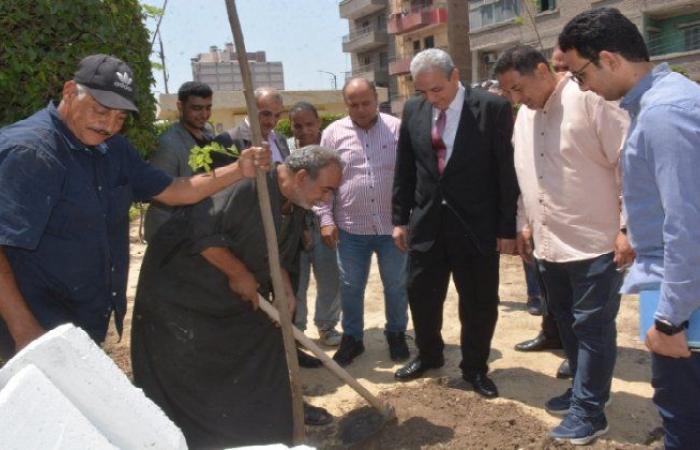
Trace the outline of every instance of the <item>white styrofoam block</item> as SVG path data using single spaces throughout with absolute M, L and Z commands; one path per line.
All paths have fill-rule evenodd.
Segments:
M 113 445 L 125 449 L 150 449 L 185 450 L 187 446 L 183 434 L 152 401 L 145 396 L 141 390 L 134 387 L 126 376 L 114 363 L 90 338 L 83 330 L 69 324 L 55 328 L 28 345 L 0 369 L 0 389 L 25 366 L 32 364 L 39 368 L 53 384 Z
M 25 365 L 7 384 L 0 392 L 0 448 L 7 450 L 43 449 L 66 450 L 83 449 L 112 450 L 116 449 L 70 401 L 66 398 L 35 365 Z
M 225 449 L 223 450 L 316 450 L 316 447 L 310 447 L 305 445 L 301 445 L 293 447 L 288 447 L 283 444 L 271 444 L 269 445 L 261 445 L 240 447 Z

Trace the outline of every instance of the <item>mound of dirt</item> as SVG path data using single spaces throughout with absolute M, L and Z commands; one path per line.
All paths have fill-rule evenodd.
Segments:
M 380 397 L 395 408 L 398 419 L 381 426 L 381 418 L 372 410 L 365 406 L 360 407 L 338 420 L 337 424 L 321 429 L 309 429 L 308 443 L 322 449 L 403 449 L 408 450 L 433 449 L 572 449 L 576 447 L 547 438 L 548 427 L 538 419 L 511 402 L 499 400 L 485 400 L 473 392 L 464 381 L 447 378 L 426 381 L 418 386 L 402 386 L 383 392 Z M 588 448 L 599 449 L 634 449 L 647 447 L 617 443 L 600 439 Z

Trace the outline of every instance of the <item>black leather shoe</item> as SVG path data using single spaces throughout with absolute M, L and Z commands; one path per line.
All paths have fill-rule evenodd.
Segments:
M 421 377 L 427 370 L 441 367 L 445 364 L 443 358 L 433 363 L 424 362 L 420 357 L 416 357 L 404 366 L 396 371 L 394 377 L 400 381 L 407 381 Z
M 304 402 L 303 406 L 304 412 L 304 421 L 305 425 L 314 426 L 320 426 L 328 424 L 333 421 L 333 417 L 323 408 L 314 406 Z
M 545 337 L 544 333 L 540 332 L 534 339 L 527 340 L 522 342 L 515 345 L 515 350 L 525 352 L 533 352 L 551 349 L 561 349 L 562 347 L 561 341 L 559 339 L 549 338 Z
M 300 367 L 309 368 L 317 368 L 322 366 L 323 364 L 321 360 L 313 356 L 306 353 L 298 348 L 297 347 L 298 362 Z
M 569 379 L 573 377 L 569 363 L 568 359 L 565 359 L 560 365 L 558 369 L 556 374 L 556 378 L 561 379 Z
M 486 398 L 495 398 L 499 396 L 498 390 L 494 382 L 485 374 L 479 373 L 471 375 L 464 374 L 463 377 L 464 380 L 471 384 L 475 392 Z
M 533 297 L 528 297 L 526 305 L 526 308 L 529 314 L 536 316 L 541 316 L 543 312 L 542 309 L 543 305 L 542 304 L 542 299 L 538 296 Z
M 341 366 L 344 367 L 352 363 L 355 358 L 364 352 L 365 349 L 362 340 L 357 340 L 350 336 L 343 334 L 339 348 L 332 358 Z
M 388 343 L 390 356 L 391 360 L 396 362 L 403 361 L 409 358 L 410 354 L 406 341 L 405 333 L 401 332 L 391 332 L 385 331 L 385 335 Z

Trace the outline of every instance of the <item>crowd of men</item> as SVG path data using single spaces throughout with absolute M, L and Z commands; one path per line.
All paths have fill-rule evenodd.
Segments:
M 700 87 L 662 64 L 654 65 L 637 27 L 614 8 L 599 8 L 576 15 L 561 32 L 552 65 L 539 50 L 521 44 L 505 51 L 494 67 L 498 93 L 463 86 L 449 53 L 435 48 L 419 52 L 409 66 L 417 94 L 406 103 L 401 119 L 379 112 L 376 87 L 363 77 L 348 80 L 341 91 L 349 114 L 323 130 L 317 109 L 305 101 L 288 108 L 293 136 L 287 140 L 274 129 L 285 110 L 282 94 L 268 87 L 255 90 L 264 147 L 251 147 L 250 120 L 215 137 L 209 130 L 213 92 L 203 83 L 187 82 L 178 91 L 179 120 L 160 137 L 159 147 L 147 164 L 119 132 L 130 113 L 137 113 L 129 65 L 110 55 L 90 55 L 80 62 L 73 78 L 64 84 L 61 102 L 0 130 L 0 356 L 7 359 L 50 328 L 71 321 L 101 344 L 112 314 L 120 334 L 125 313 L 128 263 L 128 211 L 132 201 L 150 201 L 144 232 L 149 244 L 141 269 L 134 308 L 131 347 L 135 383 L 182 429 L 192 448 L 291 441 L 292 428 L 289 383 L 280 330 L 256 306 L 273 298 L 254 177 L 257 169 L 266 171 L 285 287 L 298 328 L 307 328 L 306 293 L 312 271 L 318 285 L 314 320 L 322 344 L 339 347 L 332 358 L 346 367 L 364 352 L 364 297 L 372 256 L 376 255 L 384 291 L 389 359 L 406 363 L 395 372 L 396 381 L 410 381 L 444 365 L 443 306 L 451 276 L 457 289 L 460 324 L 461 376 L 482 397 L 498 397 L 487 363 L 498 315 L 499 255 L 520 254 L 538 290 L 529 292 L 528 309 L 544 312 L 542 334 L 517 346 L 524 351 L 563 346 L 573 386 L 544 403 L 547 411 L 564 417 L 549 434 L 556 439 L 584 445 L 609 431 L 606 415 L 617 351 L 615 322 L 622 293 L 646 292 L 659 300 L 645 343 L 652 353 L 653 399 L 663 421 L 667 449 L 693 449 L 700 437 L 700 355 L 689 348 L 686 333 L 689 317 L 700 305 L 700 182 Z M 194 173 L 187 163 L 191 148 L 213 142 L 240 150 L 239 157 L 216 156 L 212 173 Z M 333 420 L 325 410 L 305 403 L 305 423 L 318 426 Z M 418 352 L 412 359 L 405 339 L 410 309 Z M 321 363 L 299 348 L 300 365 L 315 368 Z

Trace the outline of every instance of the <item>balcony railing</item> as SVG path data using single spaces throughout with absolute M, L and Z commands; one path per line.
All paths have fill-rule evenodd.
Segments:
M 387 4 L 387 0 L 343 0 L 339 2 L 339 13 L 341 18 L 351 19 L 355 19 L 366 16 L 386 8 Z
M 412 31 L 429 26 L 441 24 L 447 22 L 447 9 L 445 5 L 436 5 L 428 7 L 414 7 L 409 10 L 391 14 L 388 20 L 387 29 L 390 34 L 400 34 Z
M 386 84 L 388 81 L 388 65 L 372 64 L 357 67 L 351 71 L 345 72 L 345 79 L 347 80 L 354 77 L 362 77 L 377 84 Z
M 370 50 L 388 44 L 388 36 L 385 29 L 382 29 L 378 27 L 368 27 L 356 30 L 344 36 L 342 44 L 344 52 L 349 53 L 361 52 Z

